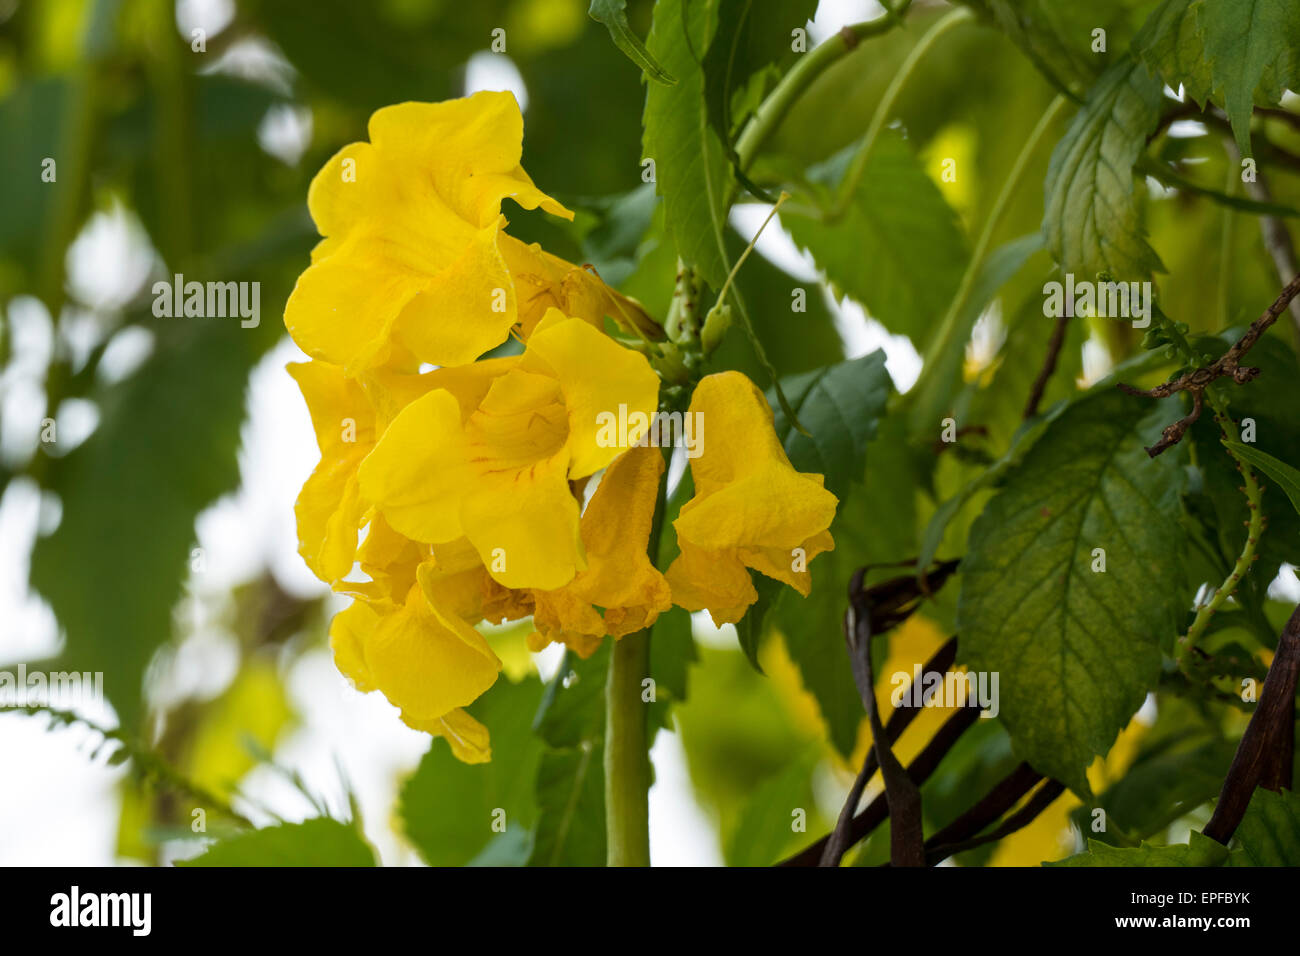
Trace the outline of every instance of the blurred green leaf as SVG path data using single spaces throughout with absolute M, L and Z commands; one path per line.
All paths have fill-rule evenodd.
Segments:
M 958 287 L 969 254 L 958 218 L 903 138 L 892 131 L 884 131 L 874 144 L 859 186 L 843 216 L 835 222 L 793 212 L 782 212 L 782 221 L 800 247 L 810 253 L 838 294 L 852 297 L 891 332 L 908 335 L 920 349 L 929 341 Z M 812 172 L 822 186 L 838 182 L 847 154 L 843 154 Z
M 401 787 L 398 810 L 404 832 L 427 863 L 434 866 L 458 866 L 470 862 L 497 836 L 496 826 L 531 828 L 538 817 L 533 789 L 534 777 L 541 755 L 541 744 L 531 732 L 532 722 L 542 695 L 542 684 L 531 676 L 516 684 L 503 677 L 467 710 L 489 728 L 493 758 L 488 763 L 469 765 L 456 760 L 444 740 L 434 739 L 414 774 Z
M 195 859 L 177 862 L 177 866 L 215 867 L 371 867 L 376 865 L 375 855 L 355 826 L 326 818 L 317 818 L 298 823 L 284 823 L 220 840 Z

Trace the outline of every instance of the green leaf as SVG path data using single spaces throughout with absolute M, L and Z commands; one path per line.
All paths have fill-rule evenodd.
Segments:
M 1085 770 L 1097 754 L 1104 754 L 1140 705 L 1159 674 L 1161 645 L 1172 640 L 1187 597 L 1181 564 L 1169 558 L 1184 551 L 1184 532 L 1178 521 L 1181 471 L 1176 460 L 1149 460 L 1143 448 L 1170 418 L 1171 408 L 1107 389 L 1076 402 L 1053 421 L 971 528 L 958 609 L 961 658 L 973 670 L 1000 674 L 1000 716 L 1011 734 L 1017 753 L 1044 774 L 1061 780 L 1082 796 L 1089 794 Z M 1105 571 L 1093 571 L 1097 548 L 1104 549 Z
M 798 759 L 757 787 L 741 809 L 738 821 L 727 842 L 725 855 L 726 865 L 736 867 L 765 867 L 775 863 L 799 844 L 808 840 L 808 818 L 817 812 L 812 787 L 812 775 L 818 761 L 817 752 L 811 752 Z M 796 831 L 795 826 L 802 821 L 803 829 Z
M 807 434 L 796 431 L 779 408 L 774 412 L 776 432 L 792 464 L 798 471 L 823 474 L 826 488 L 842 499 L 864 470 L 867 446 L 876 433 L 877 421 L 883 413 L 892 387 L 882 350 L 783 380 L 781 384 Z M 775 406 L 775 398 L 769 393 L 769 402 Z
M 177 866 L 212 867 L 371 867 L 376 865 L 374 852 L 354 825 L 327 818 L 317 818 L 298 823 L 285 823 L 248 832 L 217 841 L 202 854 L 190 860 L 178 861 Z
M 871 151 L 861 183 L 843 216 L 834 223 L 783 211 L 781 219 L 798 245 L 810 253 L 839 295 L 849 295 L 891 331 L 907 335 L 922 349 L 944 314 L 960 282 L 968 257 L 967 243 L 957 217 L 906 142 L 893 131 L 882 132 Z M 824 180 L 836 179 L 843 157 L 824 165 L 819 175 Z
M 445 740 L 435 738 L 413 775 L 401 787 L 398 810 L 404 833 L 428 864 L 435 866 L 460 866 L 472 861 L 499 833 L 492 828 L 502 819 L 497 811 L 503 811 L 505 827 L 530 828 L 538 817 L 533 791 L 533 778 L 541 756 L 541 745 L 530 729 L 542 695 L 542 684 L 532 676 L 517 684 L 503 678 L 469 708 L 470 713 L 487 726 L 491 736 L 492 761 L 471 766 L 454 758 Z
M 1149 279 L 1153 270 L 1165 271 L 1158 255 L 1147 242 L 1136 197 L 1133 169 L 1159 119 L 1162 84 L 1131 58 L 1124 58 L 1108 69 L 1091 89 L 1085 103 L 1054 150 L 1047 173 L 1043 231 L 1047 246 L 1063 273 L 1071 273 L 1081 280 L 1092 281 L 1103 271 L 1117 281 Z
M 1223 441 L 1224 445 L 1238 456 L 1263 472 L 1281 487 L 1298 513 L 1300 513 L 1300 471 L 1255 447 L 1235 442 Z
M 541 812 L 529 866 L 603 866 L 606 858 L 603 756 L 601 739 L 597 738 L 573 748 L 548 752 L 543 756 L 537 777 L 537 799 Z
M 1161 846 L 1144 843 L 1138 848 L 1118 848 L 1093 840 L 1088 840 L 1088 851 L 1056 862 L 1044 863 L 1050 867 L 1211 867 L 1221 865 L 1227 858 L 1227 848 L 1196 831 L 1191 831 L 1188 844 Z
M 549 745 L 538 767 L 535 784 L 535 800 L 540 812 L 528 865 L 604 865 L 606 852 L 604 804 L 603 739 L 605 719 L 605 686 L 612 640 L 606 640 L 586 661 L 568 650 L 538 709 L 533 725 L 535 732 Z
M 575 747 L 602 734 L 604 721 L 604 692 L 609 663 L 611 641 L 602 641 L 596 651 L 585 660 L 567 649 L 555 675 L 547 686 L 533 722 L 533 730 L 550 746 L 556 748 Z
M 647 89 L 643 120 L 643 153 L 654 161 L 657 190 L 665 199 L 665 225 L 682 259 L 691 266 L 715 289 L 721 288 L 728 270 L 725 252 L 724 228 L 731 172 L 720 140 L 709 126 L 705 108 L 703 71 L 698 58 L 707 50 L 716 22 L 717 0 L 697 0 L 693 3 L 657 2 L 647 45 L 650 54 L 679 79 L 672 87 L 654 84 Z
M 722 143 L 733 166 L 738 165 L 732 141 L 749 113 L 757 106 L 762 95 L 780 72 L 776 64 L 782 65 L 800 56 L 791 49 L 791 30 L 802 26 L 815 15 L 816 0 L 783 0 L 778 4 L 753 0 L 719 0 L 717 19 L 718 27 L 702 62 L 707 115 L 710 125 Z M 746 181 L 745 185 L 755 192 L 756 188 Z M 738 104 L 742 109 L 732 112 Z
M 831 743 L 846 757 L 852 753 L 863 716 L 861 700 L 852 676 L 842 625 L 847 599 L 848 584 L 858 567 L 908 558 L 915 543 L 917 478 L 903 431 L 905 425 L 897 416 L 883 419 L 880 432 L 868 448 L 864 484 L 852 486 L 840 503 L 831 530 L 836 543 L 835 550 L 819 556 L 809 567 L 813 585 L 807 598 L 787 587 L 777 587 L 772 618 L 784 637 L 787 648 L 828 727 Z
M 1087 87 L 1106 63 L 1106 58 L 1094 51 L 1093 29 L 1104 28 L 1109 32 L 1126 13 L 1127 0 L 1093 0 L 1085 4 L 1062 3 L 1057 0 L 959 0 L 978 11 L 1017 44 L 1038 69 L 1064 86 L 1077 90 Z
M 638 65 L 649 79 L 668 86 L 676 84 L 677 79 L 659 65 L 636 34 L 630 28 L 626 14 L 626 0 L 592 0 L 589 10 L 589 17 L 606 26 L 615 45 L 633 62 Z
M 1146 65 L 1175 89 L 1180 85 L 1202 107 L 1212 97 L 1223 106 L 1231 124 L 1238 147 L 1245 156 L 1251 155 L 1250 120 L 1255 100 L 1278 104 L 1287 89 L 1300 85 L 1300 6 L 1290 0 L 1167 0 L 1149 18 L 1133 43 Z
M 1230 862 L 1231 866 L 1300 866 L 1300 796 L 1288 790 L 1275 793 L 1258 787 L 1235 834 L 1241 848 L 1233 852 Z
M 1117 831 L 1133 840 L 1144 839 L 1161 832 L 1178 818 L 1207 803 L 1219 794 L 1225 773 L 1237 749 L 1235 741 L 1218 738 L 1200 740 L 1194 747 L 1164 748 L 1151 756 L 1139 756 L 1138 761 L 1117 781 L 1098 797 L 1096 807 L 1083 806 L 1074 811 L 1073 820 L 1081 832 L 1088 833 L 1093 822 L 1092 813 L 1095 807 L 1105 811 L 1106 831 L 1098 838 L 1111 843 L 1110 833 Z
M 216 319 L 213 324 L 161 327 L 156 354 L 133 376 L 99 395 L 102 421 L 83 446 L 53 463 L 50 488 L 62 498 L 62 518 L 54 535 L 36 541 L 30 580 L 51 604 L 67 639 L 61 662 L 74 671 L 103 672 L 105 691 L 123 727 L 137 730 L 143 716 L 143 672 L 157 649 L 172 637 L 172 617 L 195 538 L 194 521 L 201 510 L 238 482 L 237 451 L 247 375 L 268 337 Z M 93 555 L 100 556 L 93 574 L 77 573 Z M 114 553 L 130 556 L 122 561 L 107 558 Z

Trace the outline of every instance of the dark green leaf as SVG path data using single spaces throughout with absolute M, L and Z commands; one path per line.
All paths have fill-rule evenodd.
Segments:
M 861 183 L 842 217 L 831 224 L 818 218 L 782 212 L 782 221 L 801 248 L 808 250 L 837 292 L 852 298 L 892 332 L 906 334 L 922 349 L 940 322 L 958 286 L 968 258 L 966 240 L 956 215 L 903 138 L 890 130 L 881 134 L 871 151 Z M 834 181 L 840 163 L 834 162 L 826 166 L 822 178 Z
M 1147 242 L 1136 197 L 1133 169 L 1159 119 L 1162 84 L 1128 56 L 1108 69 L 1091 89 L 1085 103 L 1054 150 L 1047 175 L 1043 231 L 1047 246 L 1063 273 L 1074 274 L 1078 280 L 1093 281 L 1104 271 L 1117 281 L 1148 279 L 1153 270 L 1165 270 L 1158 256 Z
M 1143 449 L 1170 416 L 1170 409 L 1108 388 L 1077 402 L 1053 421 L 971 528 L 958 613 L 961 658 L 974 670 L 1000 674 L 1000 716 L 1011 734 L 1017 753 L 1039 770 L 1064 782 L 1081 795 L 1089 794 L 1085 771 L 1096 755 L 1105 753 L 1141 703 L 1159 673 L 1161 646 L 1171 642 L 1188 597 L 1178 556 L 1184 551 L 1184 532 L 1178 521 L 1181 471 L 1176 460 L 1150 460 Z M 1104 551 L 1105 571 L 1095 571 L 1098 547 Z
M 626 13 L 626 0 L 592 0 L 589 10 L 590 17 L 606 26 L 615 45 L 633 62 L 638 65 L 649 79 L 670 86 L 676 83 L 676 79 L 659 65 L 647 50 L 645 46 L 629 26 Z

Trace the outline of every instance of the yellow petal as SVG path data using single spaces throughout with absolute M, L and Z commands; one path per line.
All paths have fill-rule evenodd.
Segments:
M 323 459 L 304 484 L 295 505 L 295 513 L 299 538 L 298 549 L 308 566 L 318 578 L 327 583 L 337 582 L 351 571 L 355 562 L 358 533 L 365 509 L 359 495 L 357 468 L 365 449 L 362 449 L 344 457 Z
M 415 718 L 403 712 L 401 716 L 404 722 L 414 729 L 432 734 L 446 739 L 455 757 L 462 762 L 472 764 L 488 762 L 491 758 L 489 729 L 462 709 L 456 709 L 440 717 L 426 720 Z
M 625 448 L 607 440 L 606 416 L 618 417 L 622 408 L 629 416 L 639 412 L 644 416 L 645 427 L 629 428 L 628 443 L 633 444 L 647 432 L 650 418 L 658 406 L 659 379 L 644 355 L 624 347 L 581 320 L 565 317 L 556 310 L 550 310 L 530 339 L 520 367 L 527 369 L 546 368 L 559 382 L 569 420 L 570 478 L 586 477 L 609 465 Z
M 362 236 L 345 239 L 334 253 L 308 267 L 299 278 L 286 304 L 285 323 L 292 338 L 308 355 L 343 367 L 350 376 L 367 367 L 383 364 L 389 353 L 389 341 L 394 323 L 406 304 L 419 293 L 428 280 L 419 274 L 400 267 L 385 255 L 383 248 Z
M 336 665 L 360 692 L 374 691 L 376 687 L 365 660 L 364 647 L 366 639 L 372 634 L 380 619 L 380 613 L 363 601 L 355 601 L 348 607 L 334 616 L 330 626 L 329 635 Z
M 405 303 L 394 329 L 398 340 L 415 355 L 425 361 L 444 366 L 467 364 L 504 342 L 517 319 L 516 294 L 507 266 L 497 247 L 499 223 L 494 222 L 477 232 L 456 258 L 430 278 L 417 295 Z
M 464 528 L 494 580 L 510 588 L 554 589 L 570 581 L 586 564 L 580 539 L 579 506 L 570 489 L 566 474 L 569 456 L 563 452 L 526 468 L 480 475 L 464 500 L 462 519 Z
M 523 118 L 512 93 L 483 91 L 464 98 L 435 103 L 408 102 L 383 108 L 372 115 L 369 126 L 370 141 L 382 151 L 408 157 L 412 164 L 424 170 L 429 182 L 458 214 L 481 227 L 498 215 L 502 198 L 509 198 L 525 209 L 543 208 L 547 212 L 571 219 L 574 214 L 538 190 L 520 166 L 523 135 Z
M 708 610 L 716 626 L 738 622 L 758 597 L 749 573 L 732 552 L 710 552 L 699 549 L 684 541 L 679 541 L 682 553 L 673 561 L 665 575 L 671 588 L 673 603 L 691 611 Z
M 487 645 L 472 629 L 465 628 L 475 639 L 471 641 L 463 631 L 450 629 L 428 604 L 421 589 L 417 585 L 411 591 L 404 606 L 381 618 L 364 646 L 366 663 L 375 684 L 394 705 L 418 720 L 442 716 L 452 709 L 468 705 L 492 685 L 500 669 L 500 662 Z
M 477 477 L 468 460 L 468 448 L 461 422 L 460 405 L 451 393 L 439 388 L 414 401 L 394 419 L 380 440 L 359 467 L 361 494 L 376 506 L 395 530 L 418 541 L 446 542 L 463 536 L 460 513 L 462 498 Z

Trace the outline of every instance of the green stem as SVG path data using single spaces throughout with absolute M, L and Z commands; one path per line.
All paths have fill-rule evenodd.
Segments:
M 632 867 L 650 865 L 648 795 L 651 771 L 648 749 L 648 707 L 643 698 L 643 681 L 649 677 L 651 626 L 641 631 L 614 640 L 606 686 L 606 722 L 604 744 L 604 776 L 607 853 L 607 866 Z M 665 467 L 648 544 L 648 553 L 657 564 L 661 534 L 667 508 Z
M 1250 514 L 1247 524 L 1247 538 L 1228 576 L 1206 603 L 1198 607 L 1193 621 L 1186 634 L 1179 638 L 1175 650 L 1175 657 L 1181 671 L 1190 678 L 1195 670 L 1192 652 L 1208 627 L 1212 617 L 1234 592 L 1252 563 L 1265 522 L 1262 504 L 1262 489 L 1252 468 L 1229 448 L 1224 448 L 1236 463 L 1244 481 L 1243 488 Z M 1227 400 L 1215 391 L 1215 384 L 1205 387 L 1203 398 L 1212 410 L 1225 438 L 1231 442 L 1239 442 L 1240 435 L 1229 413 Z M 1177 325 L 1159 310 L 1155 310 L 1155 317 L 1184 361 L 1191 366 L 1197 366 L 1202 360 Z
M 946 351 L 949 339 L 954 332 L 958 317 L 968 300 L 980 270 L 984 263 L 995 231 L 1016 188 L 1020 186 L 1024 171 L 1040 140 L 1056 116 L 1071 101 L 1059 94 L 1049 105 L 1026 140 L 987 217 L 957 289 L 924 360 L 924 367 L 930 367 L 938 356 Z
M 969 8 L 961 7 L 951 11 L 933 24 L 912 49 L 886 89 L 876 109 L 863 140 L 855 154 L 841 184 L 836 202 L 826 213 L 825 220 L 830 223 L 838 220 L 847 209 L 865 172 L 872 148 L 882 128 L 892 112 L 895 101 L 912 72 L 937 40 L 951 28 L 972 18 L 973 14 Z
M 608 866 L 627 867 L 649 865 L 648 791 L 650 784 L 650 767 L 647 744 L 647 707 L 642 701 L 642 682 L 648 674 L 650 661 L 649 629 L 616 639 L 612 652 L 606 692 L 606 729 L 604 754 L 607 850 Z
M 742 171 L 746 171 L 761 148 L 780 125 L 793 105 L 808 87 L 830 66 L 855 50 L 862 40 L 888 32 L 901 22 L 902 15 L 911 4 L 911 0 L 903 0 L 893 14 L 845 27 L 801 57 L 759 106 L 737 142 L 736 149 Z

